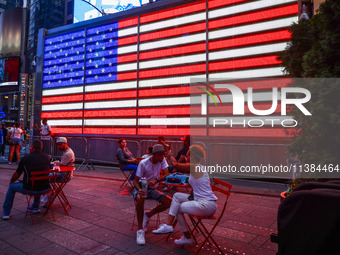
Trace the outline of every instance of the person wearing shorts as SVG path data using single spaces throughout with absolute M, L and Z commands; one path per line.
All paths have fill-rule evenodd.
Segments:
M 155 187 L 159 182 L 164 180 L 169 175 L 168 168 L 167 170 L 168 165 L 164 157 L 165 151 L 163 145 L 157 144 L 153 146 L 152 156 L 148 158 L 141 161 L 138 166 L 133 182 L 134 187 L 133 196 L 136 201 L 136 209 L 138 222 L 137 241 L 137 245 L 145 245 L 145 232 L 150 219 L 152 216 L 165 210 L 169 208 L 171 203 L 171 198 L 167 196 L 163 193 L 155 189 Z M 152 199 L 158 201 L 159 205 L 155 207 L 155 208 L 148 212 L 144 212 L 144 203 L 145 199 Z M 148 184 L 148 188 L 147 193 L 141 189 L 139 181 L 141 178 L 145 178 Z M 163 176 L 159 178 L 161 170 L 163 171 Z
M 12 138 L 14 142 L 14 144 L 10 144 L 9 164 L 10 165 L 12 164 L 12 160 L 14 152 L 15 151 L 17 158 L 17 163 L 19 163 L 20 159 L 20 153 L 21 139 L 21 135 L 23 132 L 24 131 L 20 128 L 20 124 L 18 121 L 11 129 L 8 134 L 8 138 Z

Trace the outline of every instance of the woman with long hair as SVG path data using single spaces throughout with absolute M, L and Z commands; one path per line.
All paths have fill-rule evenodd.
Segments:
M 14 125 L 11 129 L 8 134 L 8 139 L 12 138 L 13 142 L 10 146 L 9 163 L 7 164 L 11 165 L 14 152 L 15 151 L 17 158 L 17 163 L 19 163 L 20 159 L 20 153 L 21 139 L 21 135 L 23 132 L 23 131 L 20 127 L 20 123 L 18 122 L 14 124 Z
M 176 216 L 180 228 L 184 235 L 180 239 L 173 241 L 179 245 L 192 245 L 193 243 L 185 221 L 184 214 L 187 214 L 204 217 L 213 216 L 216 211 L 216 202 L 217 198 L 214 194 L 210 185 L 210 180 L 208 175 L 201 163 L 205 156 L 204 149 L 198 145 L 192 145 L 187 153 L 187 163 L 178 163 L 174 156 L 170 152 L 167 157 L 170 163 L 177 169 L 190 172 L 189 183 L 193 190 L 192 195 L 178 192 L 174 194 L 166 223 L 161 225 L 158 229 L 152 232 L 156 234 L 164 234 L 173 232 L 173 223 Z

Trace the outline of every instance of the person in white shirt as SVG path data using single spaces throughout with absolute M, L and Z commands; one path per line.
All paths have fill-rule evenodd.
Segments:
M 42 122 L 43 123 L 40 129 L 37 125 L 37 124 L 35 125 L 36 127 L 39 131 L 42 137 L 43 136 L 50 136 L 51 134 L 51 128 L 47 123 L 47 119 L 43 119 Z
M 167 196 L 163 193 L 155 189 L 155 187 L 159 182 L 164 180 L 169 175 L 168 168 L 167 170 L 168 165 L 164 157 L 165 151 L 163 145 L 157 144 L 153 146 L 152 156 L 148 158 L 141 161 L 138 166 L 136 174 L 134 178 L 133 183 L 135 189 L 133 192 L 133 196 L 137 203 L 136 207 L 138 223 L 137 240 L 137 245 L 145 245 L 145 232 L 149 221 L 152 216 L 165 210 L 169 208 L 171 203 L 171 198 Z M 159 201 L 159 205 L 150 211 L 148 212 L 144 212 L 144 203 L 145 199 L 151 199 Z M 139 181 L 142 178 L 146 178 L 148 185 L 147 193 L 141 188 Z M 159 178 L 161 170 L 163 172 L 163 176 Z
M 8 134 L 8 140 L 12 139 L 12 143 L 8 145 L 10 145 L 9 163 L 7 164 L 11 165 L 14 152 L 15 151 L 17 158 L 17 163 L 19 163 L 20 159 L 20 155 L 21 139 L 21 135 L 23 132 L 24 131 L 20 128 L 20 124 L 18 121 L 10 130 Z
M 213 216 L 216 211 L 216 202 L 217 198 L 213 192 L 210 184 L 210 180 L 208 174 L 200 163 L 205 156 L 204 149 L 198 145 L 192 145 L 187 153 L 187 160 L 190 162 L 182 163 L 178 163 L 174 156 L 170 152 L 167 156 L 173 166 L 178 169 L 190 172 L 189 183 L 194 191 L 192 195 L 178 192 L 174 194 L 166 223 L 161 225 L 158 229 L 152 232 L 156 234 L 164 234 L 173 232 L 173 222 L 176 216 L 180 228 L 184 235 L 179 239 L 175 240 L 175 244 L 182 245 L 192 245 L 193 242 L 184 217 L 184 213 L 197 216 L 204 217 Z

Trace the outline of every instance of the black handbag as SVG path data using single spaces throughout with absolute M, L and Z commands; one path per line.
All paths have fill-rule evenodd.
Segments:
M 167 178 L 166 182 L 167 181 L 169 183 L 182 183 L 182 179 L 180 178 Z
M 13 139 L 11 138 L 10 138 L 7 140 L 7 144 L 10 145 L 14 145 L 15 144 Z

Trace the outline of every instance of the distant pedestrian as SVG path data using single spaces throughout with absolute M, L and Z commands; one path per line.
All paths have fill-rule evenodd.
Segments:
M 20 124 L 18 121 L 11 129 L 8 134 L 7 136 L 9 143 L 10 141 L 10 146 L 9 163 L 7 164 L 11 165 L 14 152 L 15 151 L 17 158 L 17 163 L 19 163 L 20 159 L 20 155 L 21 139 L 21 135 L 23 132 L 23 131 L 20 126 Z
M 38 130 L 39 131 L 41 136 L 50 136 L 51 134 L 51 128 L 47 122 L 47 119 L 43 119 L 42 122 L 42 127 L 41 125 L 40 129 L 36 123 L 35 126 Z
M 4 159 L 5 148 L 7 143 L 7 140 L 8 130 L 5 124 L 2 124 L 2 128 L 1 128 L 3 136 L 3 142 L 1 146 L 0 151 L 1 159 Z
M 2 129 L 2 124 L 0 124 L 0 149 L 2 149 L 2 145 L 4 144 L 4 139 Z

